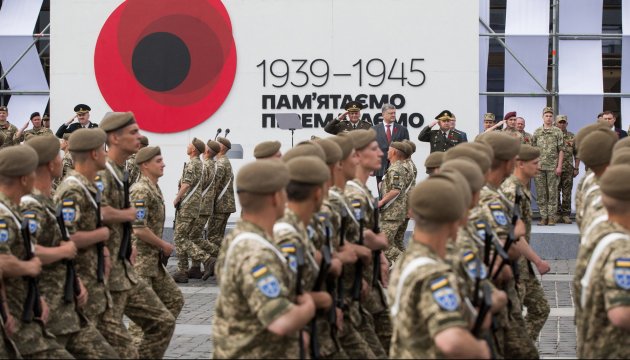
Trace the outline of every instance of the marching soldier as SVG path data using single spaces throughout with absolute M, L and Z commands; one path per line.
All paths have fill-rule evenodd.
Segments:
M 52 135 L 52 131 L 42 125 L 42 119 L 39 112 L 33 112 L 30 117 L 30 121 L 25 123 L 23 127 L 15 134 L 14 139 L 14 143 L 18 144 L 22 142 L 29 136 Z M 24 130 L 28 127 L 29 122 L 32 122 L 33 128 L 28 130 Z
M 324 130 L 328 133 L 335 135 L 341 132 L 348 131 L 359 129 L 369 130 L 373 125 L 363 119 L 362 121 L 360 112 L 363 108 L 363 105 L 357 101 L 351 101 L 346 104 L 345 109 L 347 111 L 325 125 Z
M 558 214 L 559 222 L 567 224 L 573 223 L 569 217 L 571 213 L 571 196 L 573 188 L 573 178 L 577 176 L 579 172 L 579 168 L 580 160 L 575 156 L 577 152 L 574 145 L 574 139 L 575 135 L 567 130 L 567 115 L 558 115 L 556 118 L 556 126 L 562 131 L 564 147 L 563 152 L 564 155 L 562 169 L 562 173 L 560 177 L 558 191 Z
M 136 158 L 136 152 L 128 158 L 125 165 L 125 169 L 129 172 L 129 185 L 131 186 L 140 179 L 141 174 L 135 160 Z M 149 139 L 145 136 L 140 136 L 140 149 L 144 148 L 149 146 Z
M 432 153 L 438 151 L 444 152 L 457 145 L 465 142 L 462 133 L 457 130 L 451 130 L 450 125 L 452 114 L 449 110 L 444 110 L 435 117 L 435 121 L 424 127 L 419 134 L 418 139 L 423 142 L 429 142 L 431 146 L 429 151 Z M 439 124 L 439 130 L 430 130 L 437 124 Z
M 4 269 L 17 268 L 17 266 L 13 266 L 20 261 L 12 255 L 0 254 L 0 311 L 2 315 L 0 317 L 0 358 L 5 359 L 16 358 L 22 358 L 16 345 L 11 339 L 15 331 L 15 320 L 11 314 L 7 302 L 5 287 L 3 282 L 4 276 Z M 35 264 L 39 259 L 35 257 L 33 263 L 33 267 L 37 266 L 40 269 L 35 274 L 36 276 L 41 269 L 41 263 Z
M 17 127 L 9 122 L 8 119 L 9 112 L 7 106 L 0 106 L 0 149 L 8 147 L 17 143 L 14 140 L 15 136 L 18 131 Z
M 424 164 L 425 168 L 426 175 L 430 175 L 439 173 L 439 169 L 443 162 L 444 158 L 444 152 L 433 152 L 435 153 L 430 153 L 425 160 Z
M 280 150 L 282 144 L 278 141 L 265 141 L 256 145 L 254 149 L 254 157 L 258 160 L 273 158 L 281 158 L 282 154 Z
M 62 138 L 64 133 L 71 133 L 79 129 L 84 128 L 97 128 L 98 124 L 90 122 L 90 113 L 91 109 L 88 105 L 84 104 L 79 104 L 74 107 L 75 116 L 70 119 L 59 127 L 55 135 L 59 138 Z M 76 118 L 77 122 L 73 123 Z

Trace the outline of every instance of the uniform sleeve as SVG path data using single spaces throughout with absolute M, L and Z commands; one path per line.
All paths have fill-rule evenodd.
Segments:
M 503 238 L 507 236 L 509 232 L 509 221 L 508 214 L 509 216 L 508 210 L 503 203 L 497 200 L 498 201 L 492 201 L 482 204 L 481 208 L 482 212 L 488 220 L 490 224 L 489 224 L 495 231 L 497 235 L 501 238 Z
M 563 151 L 565 150 L 564 143 L 564 134 L 558 128 L 557 135 L 557 147 L 559 153 L 559 151 Z
M 531 145 L 533 146 L 537 146 L 537 131 L 535 131 L 531 137 Z
M 614 250 L 608 258 L 604 266 L 605 282 L 604 296 L 605 300 L 605 306 L 606 310 L 620 306 L 630 306 L 630 246 L 625 246 L 618 249 Z
M 114 180 L 111 174 L 108 170 L 104 170 L 99 172 L 100 180 L 97 180 L 97 186 L 102 192 L 101 203 L 101 207 L 108 206 L 112 206 L 112 198 L 113 194 L 112 193 L 116 184 L 113 183 Z M 102 185 L 98 184 L 98 181 L 100 181 Z
M 421 314 L 425 321 L 430 337 L 433 338 L 442 331 L 452 327 L 466 327 L 467 323 L 464 316 L 463 310 L 463 306 L 454 276 L 446 275 L 435 276 L 422 283 L 420 301 L 417 305 L 416 311 Z
M 10 255 L 12 254 L 10 244 L 10 239 L 12 235 L 15 236 L 15 234 L 11 234 L 12 229 L 9 225 L 9 221 L 14 221 L 6 217 L 0 216 L 0 254 L 5 254 Z
M 66 228 L 69 234 L 73 234 L 77 232 L 79 228 L 79 224 L 81 221 L 81 216 L 80 203 L 83 198 L 83 194 L 79 193 L 76 191 L 69 191 L 58 195 L 61 202 L 62 208 L 62 214 Z
M 51 246 L 51 244 L 42 244 L 39 239 L 42 233 L 41 224 L 42 216 L 44 216 L 39 208 L 34 204 L 29 202 L 25 202 L 20 208 L 23 218 L 27 219 L 28 223 L 30 236 L 33 243 L 42 245 L 47 246 Z
M 388 183 L 388 190 L 392 190 L 396 189 L 401 191 L 403 190 L 403 186 L 404 180 L 402 176 L 402 172 L 397 169 L 390 169 L 392 170 L 388 171 L 386 175 Z
M 147 189 L 141 186 L 132 186 L 130 193 L 130 204 L 136 208 L 136 217 L 132 224 L 132 228 L 143 228 L 148 226 L 148 218 L 150 214 L 148 205 L 150 200 L 149 195 Z
M 191 160 L 186 166 L 186 168 L 183 174 L 181 182 L 183 184 L 187 184 L 191 185 L 195 183 L 197 179 L 196 180 L 197 177 L 195 171 L 195 165 Z

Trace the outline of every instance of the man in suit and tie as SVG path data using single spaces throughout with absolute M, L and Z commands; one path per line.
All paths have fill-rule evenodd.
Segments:
M 62 138 L 64 133 L 71 133 L 78 129 L 83 128 L 94 128 L 98 127 L 98 124 L 89 121 L 91 108 L 85 104 L 79 104 L 74 107 L 75 115 L 65 123 L 60 126 L 56 133 L 57 138 Z M 75 118 L 79 121 L 74 123 Z
M 372 127 L 377 132 L 377 141 L 380 148 L 385 155 L 389 149 L 390 142 L 396 141 L 409 140 L 409 134 L 407 128 L 399 124 L 395 121 L 396 115 L 396 108 L 390 104 L 385 104 L 382 108 L 382 114 L 383 122 Z M 379 185 L 389 165 L 386 155 L 381 158 L 381 168 L 375 174 L 377 181 Z
M 418 139 L 423 142 L 429 142 L 431 147 L 430 150 L 431 153 L 438 151 L 444 152 L 460 143 L 466 142 L 461 132 L 457 130 L 452 130 L 450 126 L 452 117 L 452 113 L 448 110 L 444 110 L 434 118 L 437 119 L 423 128 L 419 134 Z M 439 124 L 439 130 L 432 130 L 430 129 L 437 124 Z

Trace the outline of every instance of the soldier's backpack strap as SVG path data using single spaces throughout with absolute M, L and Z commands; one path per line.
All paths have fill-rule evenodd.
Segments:
M 193 189 L 189 191 L 185 198 L 181 201 L 180 205 L 184 205 L 192 196 L 203 181 L 203 175 L 205 167 L 205 164 L 202 163 L 202 169 L 201 174 L 202 174 L 200 178 L 197 182 Z
M 589 237 L 591 232 L 599 225 L 604 222 L 608 220 L 608 213 L 601 215 L 593 220 L 582 234 L 581 238 L 580 239 L 580 245 L 584 245 Z
M 229 186 L 233 179 L 233 173 L 230 173 L 230 177 L 228 181 L 226 183 L 224 187 L 217 198 L 217 201 L 221 199 L 225 194 Z
M 409 276 L 416 270 L 424 266 L 429 265 L 436 264 L 436 261 L 430 258 L 426 257 L 420 257 L 413 260 L 404 267 L 402 271 L 401 275 L 398 281 L 396 289 L 394 302 L 391 307 L 390 312 L 392 317 L 396 317 L 400 309 L 400 299 L 402 294 L 404 283 Z
M 214 182 L 216 175 L 217 165 L 215 160 L 214 165 L 214 170 L 212 178 L 209 183 L 207 187 L 202 191 L 202 197 L 205 196 L 210 189 Z
M 244 241 L 253 241 L 258 243 L 267 249 L 271 250 L 282 262 L 286 264 L 286 260 L 283 254 L 274 246 L 267 240 L 261 236 L 257 234 L 250 232 L 244 232 L 239 234 L 234 238 L 232 240 L 228 249 L 226 253 L 225 261 L 223 265 L 223 272 L 225 273 L 232 253 L 236 245 Z

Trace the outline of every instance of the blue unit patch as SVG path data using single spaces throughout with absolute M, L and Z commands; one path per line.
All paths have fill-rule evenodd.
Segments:
M 294 244 L 284 244 L 282 245 L 281 245 L 280 249 L 285 255 L 287 259 L 290 269 L 295 272 L 297 271 L 297 265 L 296 248 Z
M 615 279 L 615 283 L 622 289 L 626 290 L 630 290 L 630 258 L 619 258 L 615 260 L 615 265 L 613 274 Z
M 8 229 L 4 228 L 5 229 L 0 229 L 0 243 L 3 243 L 8 241 L 9 239 L 9 233 Z
M 482 240 L 485 239 L 486 235 L 486 226 L 484 222 L 480 221 L 475 224 L 477 234 Z
M 65 223 L 66 222 L 73 222 L 75 219 L 75 211 L 74 207 L 63 207 L 62 210 L 62 215 Z
M 492 215 L 497 224 L 501 226 L 505 226 L 509 223 L 508 222 L 507 218 L 502 210 L 493 210 L 492 213 Z
M 458 297 L 453 289 L 450 285 L 448 279 L 441 277 L 431 282 L 431 288 L 433 295 L 433 297 L 437 304 L 444 310 L 449 311 L 453 311 L 459 308 L 459 301 Z
M 99 174 L 95 178 L 95 184 L 99 191 L 102 193 L 104 189 L 104 185 L 102 180 Z
M 35 234 L 37 231 L 39 227 L 37 220 L 33 219 L 29 219 L 28 222 L 29 231 L 31 234 Z
M 146 215 L 146 208 L 142 207 L 137 207 L 136 210 L 136 219 L 139 220 L 144 220 Z
M 487 273 L 485 265 L 480 262 L 472 251 L 468 251 L 463 254 L 462 258 L 464 266 L 468 274 L 472 279 L 476 279 L 478 276 L 478 268 L 480 272 L 480 278 L 485 280 Z
M 257 286 L 264 295 L 269 298 L 275 298 L 279 296 L 280 292 L 280 284 L 277 278 L 273 274 L 269 273 L 268 268 L 264 265 L 261 264 L 253 268 L 251 272 L 256 280 Z

